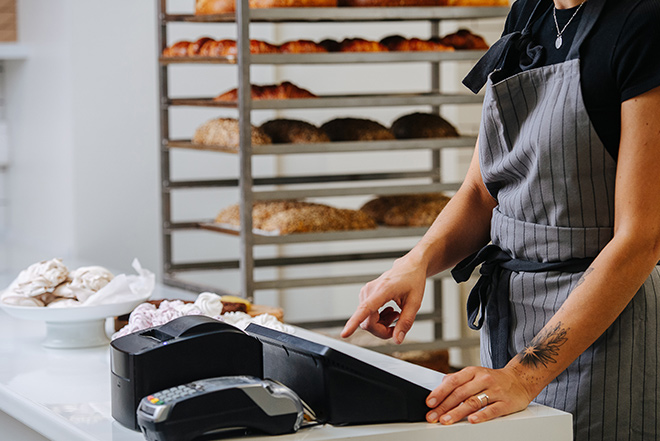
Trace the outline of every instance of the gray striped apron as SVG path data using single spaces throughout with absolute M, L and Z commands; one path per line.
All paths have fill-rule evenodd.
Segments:
M 482 277 L 471 294 L 468 307 L 473 325 L 479 328 L 484 314 L 487 326 L 481 327 L 481 359 L 485 367 L 500 367 L 527 346 L 559 308 L 575 286 L 589 263 L 613 238 L 615 163 L 594 130 L 582 99 L 578 50 L 602 9 L 605 0 L 590 0 L 585 6 L 584 14 L 566 62 L 527 70 L 501 81 L 492 82 L 497 73 L 490 74 L 486 86 L 479 143 L 481 172 L 485 185 L 497 201 L 491 224 L 491 245 L 457 266 L 458 280 L 465 280 L 476 265 L 482 261 Z M 660 440 L 660 385 L 658 378 L 660 334 L 659 317 L 660 273 L 657 266 L 619 317 L 600 338 L 538 395 L 533 401 L 572 413 L 576 440 Z

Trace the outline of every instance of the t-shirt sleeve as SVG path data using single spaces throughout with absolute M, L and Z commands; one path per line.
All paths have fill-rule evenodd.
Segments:
M 660 0 L 641 0 L 631 12 L 625 23 L 613 54 L 613 64 L 619 89 L 621 102 L 642 94 L 660 85 Z

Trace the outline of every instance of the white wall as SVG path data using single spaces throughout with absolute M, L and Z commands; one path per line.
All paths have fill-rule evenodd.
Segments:
M 10 204 L 7 234 L 15 244 L 43 250 L 44 258 L 72 256 L 128 272 L 131 259 L 137 256 L 147 268 L 160 272 L 160 223 L 156 1 L 117 0 L 110 2 L 98 0 L 18 0 L 19 40 L 29 48 L 28 61 L 6 64 L 6 114 L 11 130 L 11 159 L 7 188 Z M 429 66 L 359 66 L 253 67 L 253 83 L 290 80 L 317 93 L 333 93 L 388 90 L 419 91 L 429 84 Z M 372 171 L 423 167 L 429 160 L 428 152 L 380 155 L 355 154 L 334 156 L 312 155 L 255 161 L 256 174 L 361 171 L 368 162 Z M 425 23 L 368 25 L 328 24 L 252 25 L 252 37 L 278 42 L 296 38 L 322 39 L 358 36 L 377 39 L 393 33 L 424 37 L 430 32 Z M 344 315 L 353 310 L 359 286 L 285 293 L 281 300 L 291 320 Z M 235 66 L 172 66 L 170 88 L 172 96 L 212 96 L 237 85 Z M 178 179 L 235 175 L 237 158 L 198 152 L 173 152 L 172 176 Z M 237 201 L 236 191 L 177 192 L 173 197 L 174 220 L 213 218 L 219 209 Z M 235 256 L 235 240 L 202 233 L 182 233 L 175 237 L 175 251 L 185 260 L 213 259 Z M 366 116 L 388 124 L 398 116 L 421 108 L 284 111 L 280 116 L 297 117 L 320 123 L 337 116 Z M 189 138 L 196 127 L 210 117 L 237 115 L 234 110 L 172 109 L 171 137 Z M 235 38 L 234 24 L 178 24 L 170 26 L 168 43 L 207 35 L 216 38 Z M 442 113 L 465 133 L 476 132 L 479 108 L 468 109 L 447 107 Z M 442 24 L 442 33 L 452 32 L 461 25 L 467 25 L 494 41 L 501 29 L 502 20 Z M 471 153 L 463 152 L 450 157 L 442 170 L 453 180 L 462 176 Z M 444 85 L 457 89 L 457 80 L 470 66 L 455 63 L 442 68 Z M 316 244 L 317 250 L 337 252 L 361 247 L 366 244 Z M 367 198 L 334 198 L 326 202 L 355 209 Z M 193 0 L 171 0 L 172 11 L 192 11 Z M 252 115 L 256 124 L 273 117 L 275 113 L 260 111 Z M 390 261 L 371 264 L 370 271 L 377 273 L 389 267 Z M 236 276 L 222 276 L 229 287 L 238 286 Z M 412 247 L 414 240 L 399 240 L 397 247 Z

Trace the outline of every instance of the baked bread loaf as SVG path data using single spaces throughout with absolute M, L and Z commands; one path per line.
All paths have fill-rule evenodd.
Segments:
M 238 120 L 231 118 L 218 118 L 207 121 L 197 128 L 192 138 L 192 142 L 196 144 L 223 146 L 233 151 L 238 152 L 240 144 L 239 133 L 239 124 Z M 252 145 L 264 145 L 273 143 L 271 138 L 258 128 L 252 126 L 251 139 Z
M 446 205 L 450 198 L 440 193 L 432 193 L 430 194 L 398 195 L 392 196 L 381 196 L 369 201 L 359 209 L 371 217 L 378 223 L 390 226 L 430 226 L 438 215 Z
M 454 137 L 460 136 L 455 127 L 439 115 L 428 113 L 421 113 L 417 112 L 399 117 L 391 124 L 391 130 L 396 139 L 402 139 L 431 138 Z
M 258 201 L 253 204 L 253 227 L 260 230 L 277 232 L 283 234 L 345 230 L 355 230 L 376 228 L 376 222 L 365 213 L 358 210 L 341 209 L 325 205 L 298 201 Z M 222 210 L 216 218 L 216 222 L 239 227 L 240 223 L 239 219 L 240 209 L 238 205 L 233 205 Z
M 343 52 L 383 52 L 388 51 L 387 47 L 381 44 L 380 42 L 368 40 L 360 38 L 347 38 L 342 41 L 339 45 L 338 51 Z
M 445 4 L 446 0 L 338 0 L 338 6 L 355 7 L 404 7 L 419 6 L 417 7 L 426 6 L 441 6 Z
M 453 47 L 459 50 L 484 50 L 490 48 L 482 36 L 477 35 L 466 29 L 459 29 L 457 32 L 450 34 L 438 39 L 431 39 L 432 41 L 436 41 L 442 44 Z
M 394 136 L 388 128 L 373 120 L 357 118 L 337 118 L 324 123 L 321 128 L 329 137 L 331 141 L 358 141 L 387 140 L 394 139 Z
M 337 6 L 337 0 L 249 0 L 249 8 L 266 8 L 289 7 L 333 7 Z M 196 0 L 195 15 L 207 15 L 233 13 L 236 11 L 235 0 Z
M 274 119 L 262 124 L 260 128 L 262 132 L 269 136 L 273 143 L 307 143 L 330 142 L 328 135 L 316 126 L 305 121 L 288 119 Z
M 325 47 L 313 41 L 309 40 L 294 40 L 292 41 L 288 41 L 284 43 L 279 46 L 279 51 L 282 53 L 323 53 L 328 51 Z
M 453 47 L 441 43 L 437 41 L 427 40 L 423 40 L 415 37 L 408 39 L 398 35 L 386 37 L 380 42 L 384 45 L 391 51 L 454 51 Z
M 261 85 L 252 85 L 251 88 L 252 100 L 272 99 L 308 98 L 314 98 L 316 95 L 305 89 L 299 87 L 289 82 L 284 82 L 280 84 L 260 86 Z M 214 101 L 236 102 L 238 98 L 238 90 L 235 88 L 220 95 L 214 98 Z

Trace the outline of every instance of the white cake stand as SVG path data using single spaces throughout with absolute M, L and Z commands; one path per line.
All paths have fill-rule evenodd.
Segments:
M 10 315 L 20 319 L 42 321 L 46 323 L 46 338 L 42 343 L 44 347 L 55 348 L 80 348 L 100 346 L 108 344 L 109 340 L 105 330 L 106 318 L 118 316 L 129 313 L 138 305 L 147 300 L 148 296 L 117 303 L 88 306 L 54 308 L 26 306 L 15 306 L 0 303 L 0 308 Z

